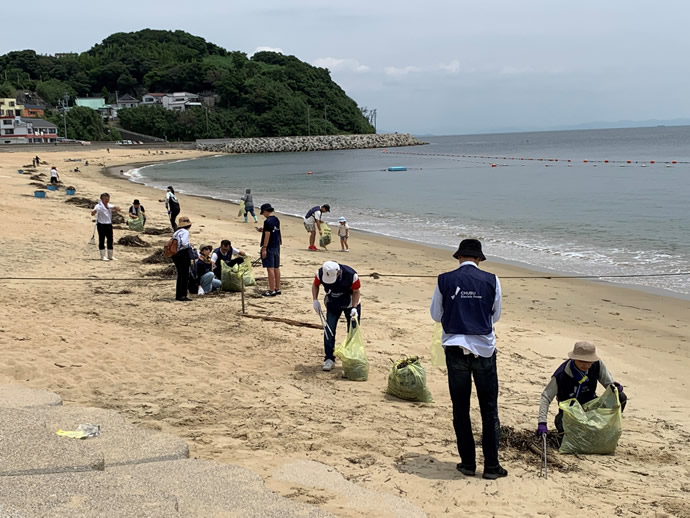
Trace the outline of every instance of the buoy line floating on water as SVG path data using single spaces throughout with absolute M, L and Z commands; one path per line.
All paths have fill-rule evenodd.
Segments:
M 399 151 L 394 151 L 384 150 L 390 154 L 400 154 L 416 156 L 438 157 L 447 158 L 461 158 L 499 160 L 541 161 L 552 162 L 562 162 L 573 163 L 573 159 L 546 158 L 494 156 L 438 153 L 426 153 Z M 583 159 L 583 163 L 625 164 L 640 164 L 645 165 L 649 164 L 653 165 L 658 163 L 667 165 L 690 164 L 690 161 L 666 160 L 667 161 L 645 160 L 615 160 L 603 159 L 597 160 Z

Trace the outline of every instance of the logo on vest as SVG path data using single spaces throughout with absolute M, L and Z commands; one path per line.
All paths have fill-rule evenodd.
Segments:
M 461 299 L 482 299 L 482 295 L 480 295 L 475 291 L 465 290 L 461 290 L 461 288 L 457 286 L 455 293 L 450 297 L 453 301 L 459 293 Z

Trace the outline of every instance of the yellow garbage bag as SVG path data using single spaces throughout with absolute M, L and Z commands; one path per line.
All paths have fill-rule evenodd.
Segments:
M 437 322 L 434 326 L 432 335 L 431 358 L 431 362 L 432 366 L 441 367 L 446 367 L 445 351 L 442 344 L 442 338 L 443 328 L 441 323 Z
M 241 200 L 239 206 L 238 217 L 240 217 L 244 215 L 245 211 L 245 201 L 243 200 Z
M 332 233 L 330 228 L 325 222 L 321 222 L 321 236 L 319 241 L 320 247 L 325 248 L 332 242 Z
M 417 356 L 409 356 L 395 362 L 389 372 L 387 392 L 392 395 L 399 398 L 411 401 L 426 402 L 433 402 L 433 398 L 426 386 L 426 373 Z
M 346 340 L 335 349 L 334 355 L 341 360 L 345 377 L 353 381 L 368 381 L 369 363 L 366 354 L 359 324 L 358 319 L 351 319 L 351 323 Z
M 244 279 L 244 286 L 254 286 L 256 282 L 251 264 L 251 260 L 248 256 L 244 258 L 243 263 L 232 266 L 227 265 L 224 261 L 221 261 L 221 288 L 226 291 L 237 292 L 242 291 L 242 279 Z
M 615 452 L 622 430 L 621 407 L 617 390 L 614 385 L 610 385 L 601 396 L 582 405 L 574 398 L 559 403 L 559 407 L 563 412 L 563 425 L 565 433 L 560 449 L 560 453 L 603 454 L 611 454 Z

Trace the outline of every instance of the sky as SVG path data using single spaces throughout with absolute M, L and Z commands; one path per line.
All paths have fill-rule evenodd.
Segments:
M 252 54 L 258 50 L 276 50 L 330 70 L 332 78 L 362 107 L 377 110 L 377 130 L 436 135 L 563 128 L 595 121 L 664 120 L 690 117 L 690 71 L 685 62 L 690 44 L 690 3 L 673 0 L 654 2 L 634 0 L 583 0 L 576 2 L 549 0 L 418 1 L 360 0 L 333 2 L 322 0 L 267 0 L 251 2 L 225 0 L 145 2 L 122 0 L 97 9 L 96 3 L 79 0 L 33 0 L 30 27 L 25 24 L 6 24 L 0 44 L 0 53 L 31 48 L 42 54 L 85 51 L 111 34 L 148 28 L 186 31 L 226 48 Z

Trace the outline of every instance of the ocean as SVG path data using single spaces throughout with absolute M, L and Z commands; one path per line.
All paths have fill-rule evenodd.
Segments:
M 127 173 L 133 181 L 160 188 L 171 185 L 179 192 L 237 201 L 247 187 L 252 189 L 256 206 L 270 201 L 279 213 L 301 216 L 312 206 L 329 203 L 333 209 L 325 220 L 335 223 L 343 215 L 353 230 L 351 248 L 357 248 L 356 229 L 437 246 L 455 248 L 461 238 L 474 237 L 482 240 L 486 255 L 557 273 L 604 276 L 690 272 L 690 212 L 686 205 L 690 191 L 690 126 L 425 137 L 429 145 L 403 148 L 299 153 L 228 155 L 138 168 Z M 690 275 L 603 279 L 665 290 L 684 296 L 690 295 Z M 406 166 L 408 171 L 394 172 L 386 170 L 394 166 Z

